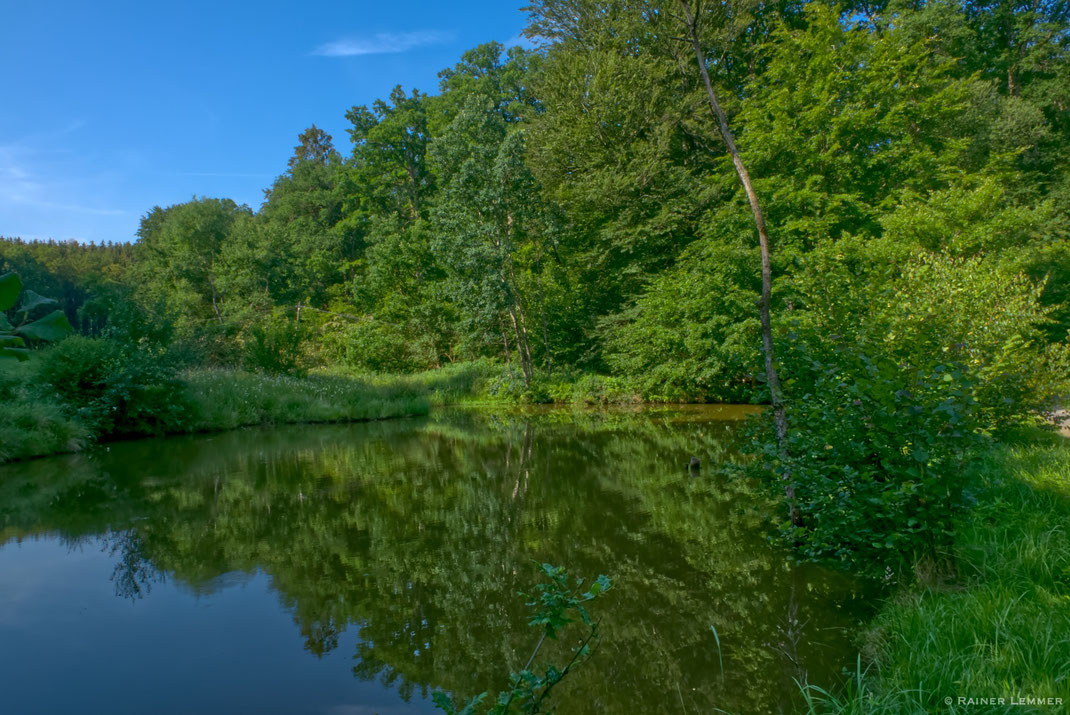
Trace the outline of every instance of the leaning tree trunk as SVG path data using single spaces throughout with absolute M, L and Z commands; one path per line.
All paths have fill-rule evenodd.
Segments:
M 782 455 L 786 455 L 787 422 L 782 390 L 776 368 L 770 316 L 771 292 L 771 263 L 768 233 L 759 201 L 748 172 L 741 158 L 725 114 L 713 89 L 699 38 L 697 23 L 688 0 L 679 0 L 690 41 L 707 94 L 711 109 L 718 123 L 721 135 L 727 147 L 737 174 L 747 195 L 759 236 L 762 286 L 760 304 L 760 318 L 766 376 L 769 387 L 778 442 Z M 795 502 L 795 490 L 790 478 L 786 477 L 785 492 L 788 499 L 790 515 L 793 523 L 798 524 L 799 520 Z

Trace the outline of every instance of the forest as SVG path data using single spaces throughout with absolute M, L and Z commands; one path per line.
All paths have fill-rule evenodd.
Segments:
M 395 88 L 388 97 L 347 110 L 348 137 L 333 137 L 313 125 L 299 132 L 292 156 L 255 208 L 218 196 L 146 208 L 136 235 L 101 244 L 0 238 L 0 276 L 18 275 L 0 286 L 0 462 L 80 449 L 110 438 L 216 430 L 261 423 L 342 421 L 424 413 L 441 404 L 745 403 L 772 406 L 747 424 L 746 458 L 724 469 L 757 485 L 777 503 L 770 528 L 797 556 L 913 589 L 967 581 L 971 587 L 894 605 L 877 619 L 884 632 L 942 633 L 947 643 L 920 654 L 888 637 L 879 682 L 860 675 L 844 701 L 818 689 L 805 692 L 812 711 L 933 711 L 936 696 L 1009 683 L 1041 693 L 1066 694 L 1065 665 L 1070 657 L 1070 538 L 1066 526 L 1069 459 L 1049 423 L 1070 394 L 1070 8 L 1065 0 L 912 0 L 790 1 L 531 0 L 523 46 L 478 45 L 441 71 L 438 88 Z M 972 654 L 919 696 L 914 678 L 973 642 L 971 619 L 1020 597 L 1029 592 L 1008 656 Z M 1038 531 L 1025 535 L 1003 531 L 1032 510 Z

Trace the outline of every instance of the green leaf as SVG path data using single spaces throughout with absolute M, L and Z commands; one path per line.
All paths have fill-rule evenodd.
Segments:
M 56 310 L 38 320 L 18 328 L 16 332 L 28 337 L 46 341 L 56 341 L 72 333 L 73 329 L 62 311 Z
M 0 276 L 0 311 L 7 310 L 13 307 L 21 290 L 22 286 L 20 279 L 15 273 L 7 273 Z
M 6 362 L 15 361 L 23 362 L 29 359 L 29 350 L 24 348 L 2 347 L 0 350 L 0 361 Z
M 9 332 L 13 330 L 13 326 L 4 314 L 0 312 L 0 331 Z
M 432 700 L 437 708 L 451 715 L 457 711 L 448 695 L 440 691 L 435 691 L 432 695 Z
M 44 297 L 31 290 L 27 290 L 23 292 L 22 302 L 18 312 L 29 315 L 28 314 L 33 310 L 41 306 L 58 304 L 55 299 Z

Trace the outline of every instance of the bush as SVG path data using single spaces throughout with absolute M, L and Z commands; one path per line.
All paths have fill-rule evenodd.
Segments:
M 248 370 L 275 375 L 285 374 L 301 376 L 307 373 L 308 366 L 302 351 L 308 333 L 307 326 L 289 318 L 286 314 L 280 312 L 273 315 L 261 323 L 250 327 L 246 332 L 243 341 L 243 367 Z
M 369 320 L 365 322 L 349 323 L 328 334 L 331 352 L 335 353 L 344 365 L 359 371 L 379 373 L 410 373 L 430 367 L 423 352 L 401 326 L 396 326 L 388 323 Z
M 0 463 L 7 461 L 78 450 L 88 442 L 91 433 L 80 422 L 71 419 L 58 404 L 46 400 L 15 397 L 11 399 L 5 398 L 4 419 L 0 427 Z
M 757 312 L 754 307 L 758 292 L 757 253 L 750 247 L 724 245 L 708 240 L 699 240 L 687 248 L 673 268 L 655 277 L 631 307 L 602 321 L 600 330 L 605 343 L 605 359 L 612 372 L 633 382 L 645 397 L 668 401 L 704 400 L 730 402 L 753 402 L 760 387 L 752 377 L 761 372 Z
M 965 502 L 963 469 L 989 435 L 1035 417 L 1036 411 L 1066 389 L 1065 345 L 1050 345 L 1042 338 L 1049 311 L 1040 304 L 1041 287 L 980 257 L 964 258 L 922 252 L 889 260 L 901 247 L 848 240 L 817 250 L 794 287 L 807 308 L 797 312 L 778 354 L 788 401 L 789 441 L 783 451 L 775 439 L 771 416 L 766 415 L 751 451 L 759 458 L 753 465 L 782 495 L 786 478 L 794 484 L 799 521 L 782 527 L 803 558 L 832 560 L 861 571 L 903 570 L 922 561 L 942 560 L 950 553 L 955 519 Z
M 189 401 L 185 389 L 166 354 L 145 347 L 123 346 L 110 341 L 74 336 L 63 341 L 44 354 L 38 375 L 76 414 L 97 436 L 115 436 L 160 434 L 184 429 L 190 417 Z
M 942 561 L 950 547 L 953 530 L 952 518 L 962 501 L 964 464 L 984 438 L 978 432 L 979 409 L 967 371 L 961 363 L 947 362 L 910 368 L 872 346 L 852 340 L 815 340 L 813 335 L 792 339 L 780 360 L 792 390 L 787 455 L 783 457 L 774 439 L 761 441 L 762 464 L 773 468 L 777 489 L 786 477 L 795 485 L 796 507 L 802 516 L 801 524 L 783 523 L 786 538 L 796 543 L 803 558 L 835 561 L 855 570 L 886 575 L 885 569 L 927 561 Z M 763 433 L 772 434 L 772 424 Z
M 641 396 L 624 379 L 593 374 L 572 374 L 566 373 L 562 375 L 546 375 L 536 374 L 522 397 L 523 401 L 539 404 L 540 403 L 600 405 L 641 402 Z
M 970 471 L 978 502 L 960 528 L 955 545 L 963 579 L 952 588 L 924 588 L 886 602 L 865 635 L 865 652 L 871 662 L 868 672 L 860 673 L 846 697 L 836 698 L 813 686 L 807 688 L 809 712 L 890 714 L 946 711 L 943 701 L 950 694 L 984 693 L 995 698 L 1030 693 L 1070 700 L 1070 682 L 1066 677 L 1066 663 L 1070 662 L 1070 644 L 1065 625 L 1070 619 L 1070 443 L 1050 435 L 1051 444 L 1029 435 L 1026 443 L 1017 446 L 1001 445 L 975 462 Z

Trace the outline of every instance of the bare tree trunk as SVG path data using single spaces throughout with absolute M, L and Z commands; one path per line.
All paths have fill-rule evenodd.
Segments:
M 511 360 L 511 356 L 508 337 L 508 333 L 505 325 L 504 318 L 503 320 L 499 314 L 500 329 L 503 341 L 504 351 L 503 356 L 507 365 Z
M 542 275 L 540 274 L 538 279 L 539 297 L 543 340 L 544 344 L 544 356 L 545 354 L 544 366 L 549 372 L 553 366 L 548 337 L 548 332 L 544 291 L 542 281 Z
M 217 293 L 213 274 L 209 274 L 209 282 L 211 290 L 212 306 L 218 322 L 222 325 L 223 321 L 219 307 L 218 308 Z
M 515 275 L 511 253 L 505 251 L 505 242 L 512 246 L 512 237 L 514 221 L 512 214 L 507 212 L 504 229 L 505 241 L 500 240 L 496 241 L 500 261 L 499 276 L 503 289 L 510 303 L 509 310 L 516 333 L 517 344 L 525 379 L 525 385 L 530 385 L 533 374 L 533 367 L 521 293 Z
M 716 97 L 709 75 L 701 45 L 696 20 L 688 0 L 679 0 L 690 41 L 708 97 L 711 109 L 717 120 L 722 137 L 730 154 L 737 173 L 747 195 L 759 236 L 762 286 L 760 304 L 760 319 L 764 353 L 765 370 L 770 393 L 778 442 L 782 454 L 786 454 L 787 423 L 782 391 L 775 363 L 770 314 L 771 294 L 771 263 L 768 233 L 759 202 L 748 172 L 741 158 L 725 114 Z M 800 523 L 795 501 L 795 489 L 790 477 L 786 477 L 785 492 L 788 499 L 791 519 L 794 524 Z
M 525 348 L 526 343 L 518 317 L 515 303 L 510 303 L 508 310 L 513 326 L 517 345 L 517 351 L 519 356 L 524 377 L 525 385 L 530 385 L 532 374 L 530 359 L 530 355 Z
M 533 361 L 531 355 L 529 335 L 526 325 L 526 320 L 524 311 L 522 298 L 517 287 L 515 276 L 513 276 L 512 285 L 513 300 L 515 308 L 515 314 L 518 319 L 520 340 L 519 345 L 522 351 L 522 357 L 528 367 L 528 374 L 529 380 L 533 373 Z M 513 273 L 511 265 L 509 274 Z

